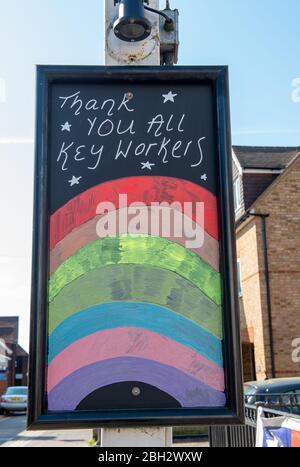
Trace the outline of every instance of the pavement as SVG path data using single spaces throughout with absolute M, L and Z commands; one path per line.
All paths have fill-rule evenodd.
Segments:
M 82 430 L 52 431 L 38 431 L 30 432 L 26 431 L 26 415 L 13 415 L 8 417 L 0 417 L 0 447 L 88 447 L 88 442 L 92 437 L 92 430 Z
M 26 425 L 26 420 L 25 416 L 22 416 L 19 415 L 11 417 L 6 417 L 0 416 L 0 446 L 14 439 L 18 433 L 24 430 Z
M 17 414 L 6 417 L 0 416 L 0 447 L 89 447 L 89 442 L 92 438 L 92 430 L 74 430 L 38 431 L 30 432 L 26 431 L 26 416 Z M 182 442 L 172 445 L 175 447 L 206 447 L 209 443 L 197 442 L 186 443 Z

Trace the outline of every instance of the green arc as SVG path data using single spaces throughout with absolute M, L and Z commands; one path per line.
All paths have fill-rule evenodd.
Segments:
M 198 324 L 219 338 L 223 337 L 221 307 L 214 303 L 195 286 L 174 272 L 159 268 L 140 265 L 123 264 L 119 265 L 112 265 L 92 270 L 65 286 L 49 305 L 49 335 L 63 321 L 79 311 L 104 303 L 119 302 L 141 302 L 157 304 L 166 307 Z
M 185 279 L 198 288 L 217 305 L 221 305 L 221 287 L 220 274 L 211 267 L 196 254 L 180 245 L 161 237 L 155 237 L 135 235 L 128 236 L 109 237 L 92 242 L 81 249 L 63 263 L 52 275 L 49 282 L 49 302 L 52 302 L 59 292 L 70 283 L 89 272 L 97 268 L 115 264 L 138 264 L 152 266 L 172 271 Z

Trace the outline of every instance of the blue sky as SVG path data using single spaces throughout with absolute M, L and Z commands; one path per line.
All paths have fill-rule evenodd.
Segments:
M 0 170 L 2 177 L 0 188 L 1 210 L 2 219 L 0 237 L 0 315 L 19 315 L 21 320 L 20 341 L 27 349 L 28 341 L 32 205 L 34 109 L 35 101 L 35 64 L 104 64 L 104 20 L 102 0 L 11 0 L 1 3 L 0 56 Z M 300 77 L 300 61 L 299 28 L 300 0 L 172 0 L 171 5 L 180 9 L 180 65 L 229 65 L 230 76 L 233 144 L 254 145 L 300 145 L 300 104 L 292 101 L 292 81 Z

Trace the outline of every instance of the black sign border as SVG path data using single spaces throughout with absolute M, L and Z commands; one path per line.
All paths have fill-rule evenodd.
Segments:
M 31 311 L 28 428 L 34 430 L 110 427 L 165 426 L 192 425 L 225 425 L 242 424 L 244 420 L 243 387 L 242 380 L 239 308 L 237 289 L 235 233 L 233 201 L 232 169 L 228 66 L 200 67 L 112 67 L 90 66 L 37 66 L 37 99 L 36 118 L 35 161 L 32 280 Z M 224 337 L 224 364 L 228 403 L 227 408 L 217 409 L 126 410 L 118 411 L 68 412 L 46 413 L 45 387 L 47 360 L 47 302 L 48 280 L 48 171 L 47 164 L 49 151 L 48 128 L 50 87 L 53 83 L 74 81 L 111 83 L 136 82 L 142 83 L 153 82 L 164 84 L 212 83 L 214 89 L 216 108 L 216 123 L 218 139 L 219 193 L 221 234 L 221 242 L 223 254 L 221 270 L 224 290 L 223 297 Z

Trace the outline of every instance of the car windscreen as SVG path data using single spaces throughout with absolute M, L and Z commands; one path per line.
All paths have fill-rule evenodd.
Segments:
M 11 387 L 6 390 L 5 395 L 27 395 L 28 393 L 28 389 L 25 387 Z
M 249 385 L 245 385 L 244 388 L 244 394 L 247 396 L 251 395 L 255 395 L 257 391 L 256 387 L 254 386 Z

